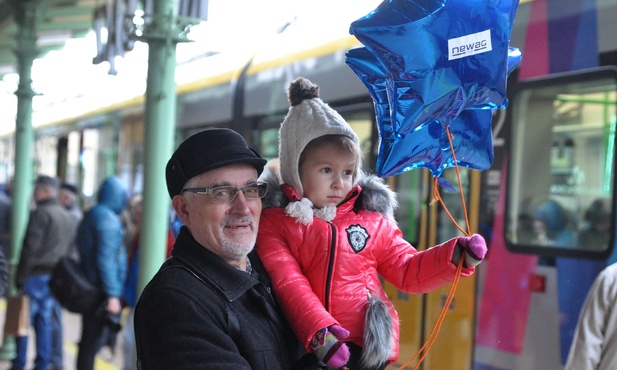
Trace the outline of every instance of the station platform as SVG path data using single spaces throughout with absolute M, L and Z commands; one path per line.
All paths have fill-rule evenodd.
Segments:
M 64 346 L 63 370 L 76 370 L 76 359 L 78 351 L 78 344 L 81 333 L 81 316 L 64 310 L 63 314 L 64 340 Z M 108 347 L 104 347 L 99 353 L 96 359 L 95 366 L 95 370 L 121 370 L 123 367 L 123 339 L 120 332 L 117 337 L 117 341 L 114 352 Z M 35 337 L 33 329 L 31 329 L 28 352 L 29 363 L 26 369 L 28 370 L 33 369 L 33 363 L 35 355 Z M 6 313 L 6 299 L 0 299 L 0 335 L 3 343 L 3 331 Z M 11 361 L 0 358 L 0 370 L 10 370 L 11 366 Z

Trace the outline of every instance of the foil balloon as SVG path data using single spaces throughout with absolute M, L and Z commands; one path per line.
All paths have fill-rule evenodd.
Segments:
M 373 12 L 351 23 L 350 32 L 364 44 L 365 48 L 353 49 L 347 54 L 346 61 L 368 89 L 374 101 L 381 140 L 377 171 L 380 176 L 391 176 L 417 167 L 427 167 L 437 178 L 445 168 L 458 165 L 481 170 L 488 168 L 492 162 L 491 118 L 493 109 L 507 106 L 506 91 L 507 75 L 520 63 L 521 57 L 519 50 L 508 45 L 518 0 L 385 0 Z M 450 128 L 456 153 L 456 164 L 447 141 L 446 127 Z
M 352 49 L 347 52 L 345 60 L 347 64 L 357 75 L 367 88 L 373 101 L 376 115 L 376 121 L 378 126 L 378 130 L 381 140 L 386 139 L 393 140 L 395 139 L 391 121 L 390 108 L 387 90 L 387 83 L 385 69 L 377 59 L 365 48 L 360 48 Z
M 443 122 L 433 121 L 406 135 L 393 135 L 389 138 L 381 138 L 377 162 L 378 174 L 384 177 L 392 176 L 412 169 L 424 167 L 429 169 L 434 177 L 439 177 L 445 168 L 457 166 L 456 165 L 479 170 L 487 169 L 491 164 L 494 157 L 491 124 L 492 110 L 463 110 L 458 117 L 448 124 L 452 142 L 452 148 Z M 455 157 L 451 152 L 453 147 L 455 151 Z

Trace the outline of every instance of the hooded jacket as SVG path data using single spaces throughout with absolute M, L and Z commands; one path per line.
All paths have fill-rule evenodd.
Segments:
M 351 332 L 346 340 L 362 347 L 369 356 L 379 350 L 383 354 L 368 360 L 375 364 L 388 360 L 393 363 L 398 357 L 399 327 L 397 311 L 387 297 L 380 280 L 380 276 L 405 293 L 420 294 L 434 290 L 451 282 L 455 276 L 456 266 L 451 262 L 458 237 L 420 253 L 404 239 L 393 218 L 394 210 L 397 205 L 395 195 L 377 176 L 363 177 L 336 209 L 331 211 L 315 210 L 307 217 L 306 213 L 292 210 L 301 203 L 305 203 L 292 188 L 284 184 L 279 187 L 278 179 L 271 171 L 261 177 L 269 186 L 269 192 L 264 202 L 257 243 L 257 251 L 272 279 L 274 290 L 294 331 L 308 351 L 311 338 L 318 330 L 337 324 Z M 474 268 L 463 268 L 462 277 L 473 274 Z M 386 310 L 370 310 L 381 303 L 385 304 Z M 375 331 L 380 325 L 388 328 Z M 370 318 L 365 325 L 368 310 Z
M 97 197 L 98 203 L 85 214 L 77 233 L 77 243 L 83 269 L 88 280 L 99 288 L 108 297 L 120 297 L 123 291 L 127 267 L 127 255 L 123 240 L 123 228 L 119 216 L 126 206 L 128 201 L 128 192 L 117 177 L 108 177 L 101 185 Z

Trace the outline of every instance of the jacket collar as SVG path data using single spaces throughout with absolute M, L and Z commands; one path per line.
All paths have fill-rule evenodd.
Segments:
M 337 206 L 328 206 L 321 208 L 315 208 L 310 200 L 306 197 L 301 199 L 298 193 L 290 185 L 282 184 L 281 189 L 289 201 L 285 209 L 286 214 L 296 220 L 296 222 L 307 225 L 312 224 L 314 217 L 318 218 L 327 222 L 331 222 L 340 214 L 347 213 L 353 209 L 362 189 L 359 185 L 355 185 L 350 191 L 343 202 Z
M 229 264 L 221 258 L 201 245 L 195 240 L 186 226 L 182 226 L 180 232 L 172 250 L 172 258 L 165 263 L 167 264 L 177 264 L 186 266 L 201 278 L 205 280 L 229 301 L 234 301 L 244 294 L 254 286 L 260 283 L 269 284 L 269 279 L 261 263 L 258 259 L 254 251 L 249 254 L 249 259 L 251 260 L 252 272 L 250 273 L 239 270 Z
M 357 186 L 353 188 L 348 196 L 348 200 L 337 207 L 337 211 L 349 211 L 350 207 L 357 211 L 363 209 L 373 212 L 379 213 L 393 220 L 394 220 L 394 213 L 398 205 L 396 193 L 392 191 L 384 180 L 372 174 L 362 174 L 358 180 Z M 286 208 L 290 202 L 301 201 L 300 196 L 292 188 L 287 185 L 281 185 L 281 180 L 276 171 L 266 168 L 260 177 L 260 181 L 268 183 L 268 191 L 265 198 L 262 200 L 263 208 Z M 358 195 L 352 196 L 356 190 L 360 191 Z

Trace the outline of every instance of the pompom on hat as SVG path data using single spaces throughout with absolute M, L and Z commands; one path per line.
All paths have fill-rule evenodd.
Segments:
M 261 174 L 267 161 L 261 157 L 258 153 L 249 147 L 243 137 L 233 130 L 224 128 L 212 128 L 194 134 L 180 144 L 166 165 L 166 181 L 169 194 L 171 198 L 180 194 L 184 186 L 188 180 L 207 171 L 234 164 L 245 163 L 253 165 L 257 171 L 257 176 Z
M 345 135 L 359 144 L 359 139 L 348 123 L 343 119 L 339 113 L 330 107 L 319 98 L 319 87 L 304 77 L 300 77 L 289 84 L 288 99 L 291 105 L 287 115 L 281 125 L 279 132 L 279 140 L 280 172 L 283 182 L 292 187 L 300 196 L 304 196 L 303 189 L 299 175 L 299 160 L 301 154 L 310 141 L 326 135 Z

